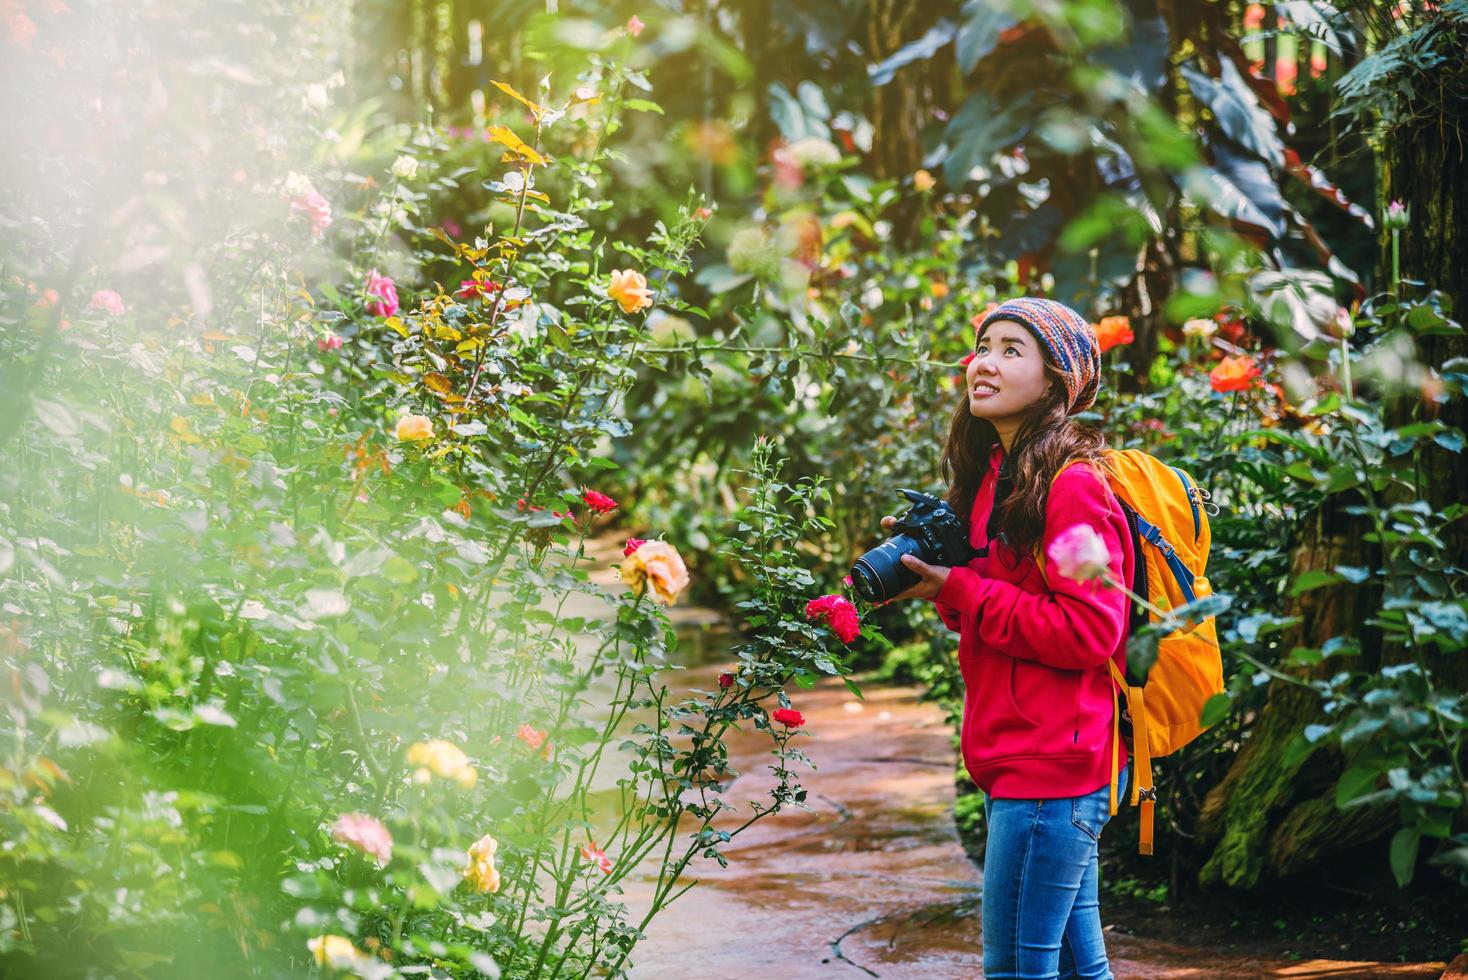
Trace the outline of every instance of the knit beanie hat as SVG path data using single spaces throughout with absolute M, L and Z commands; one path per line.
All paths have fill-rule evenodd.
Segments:
M 1051 360 L 1058 368 L 1068 395 L 1067 416 L 1082 411 L 1094 405 L 1100 382 L 1100 350 L 1094 329 L 1086 319 L 1064 304 L 1048 299 L 1022 297 L 1003 302 L 982 318 L 977 331 L 980 335 L 992 323 L 999 320 L 1010 320 L 1025 324 L 1047 350 Z

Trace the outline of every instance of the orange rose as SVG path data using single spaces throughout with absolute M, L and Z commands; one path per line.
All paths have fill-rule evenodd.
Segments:
M 1132 342 L 1135 338 L 1129 323 L 1129 318 L 1125 316 L 1112 316 L 1103 318 L 1094 327 L 1100 350 L 1103 353 L 1114 347 Z
M 648 287 L 646 278 L 640 273 L 634 270 L 612 270 L 607 292 L 609 297 L 618 303 L 624 313 L 631 314 L 652 306 L 652 291 Z
M 1224 357 L 1209 374 L 1211 387 L 1216 391 L 1223 393 L 1247 390 L 1261 373 L 1253 359 L 1246 355 Z

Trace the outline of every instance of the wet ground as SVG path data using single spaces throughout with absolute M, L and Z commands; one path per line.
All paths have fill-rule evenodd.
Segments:
M 839 977 L 941 980 L 982 977 L 980 917 L 983 872 L 966 857 L 952 820 L 956 760 L 941 712 L 910 687 L 863 686 L 864 701 L 857 700 L 837 679 L 825 679 L 811 690 L 791 690 L 792 703 L 805 715 L 808 735 L 795 741 L 816 767 L 801 773 L 809 809 L 792 809 L 758 821 L 723 848 L 729 867 L 704 860 L 689 867 L 700 883 L 657 916 L 634 952 L 630 974 L 636 980 L 798 980 Z M 1107 927 L 1108 953 L 1117 980 L 1184 978 L 1439 978 L 1445 963 L 1403 964 L 1240 955 L 1139 938 Z M 715 684 L 728 640 L 712 611 L 677 606 L 670 610 L 682 636 L 679 660 L 690 667 L 668 681 L 684 688 L 708 688 Z M 769 736 L 752 732 L 730 738 L 730 767 L 741 774 L 726 797 L 744 810 L 715 825 L 730 829 L 747 818 L 747 801 L 764 799 L 774 782 Z M 649 863 L 645 874 L 627 878 L 624 898 L 635 922 L 650 903 L 655 864 Z M 592 578 L 616 590 L 606 563 Z
M 800 744 L 818 768 L 802 780 L 810 792 L 811 811 L 782 813 L 757 823 L 726 848 L 729 868 L 703 867 L 700 884 L 654 920 L 633 958 L 632 977 L 734 980 L 745 978 L 977 978 L 983 976 L 979 910 L 983 876 L 962 851 L 951 817 L 955 760 L 940 713 L 909 688 L 864 688 L 865 703 L 857 702 L 839 682 L 823 681 L 815 689 L 791 695 L 813 736 Z M 1269 978 L 1440 977 L 1444 963 L 1394 964 L 1330 960 L 1297 961 L 1222 954 L 1108 932 L 1108 951 L 1116 978 Z M 733 767 L 744 773 L 729 796 L 736 801 L 760 797 L 773 782 L 764 768 L 768 739 L 743 738 L 732 741 Z M 629 890 L 629 904 L 636 908 L 636 893 Z

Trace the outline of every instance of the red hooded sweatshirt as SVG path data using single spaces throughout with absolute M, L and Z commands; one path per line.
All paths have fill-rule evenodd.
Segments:
M 1098 581 L 1076 583 L 996 542 L 987 555 L 951 570 L 934 603 L 947 628 L 960 633 L 958 657 L 966 689 L 960 743 L 965 766 L 973 781 L 990 796 L 1005 798 L 1062 798 L 1089 794 L 1111 782 L 1113 684 L 1106 662 L 1110 658 L 1124 672 L 1130 601 L 1127 595 Z M 1068 466 L 1055 480 L 1048 495 L 1042 551 L 1063 531 L 1081 522 L 1092 526 L 1111 552 L 1110 574 L 1115 581 L 1131 583 L 1134 559 L 1131 536 L 1119 503 L 1104 479 L 1088 464 Z M 997 443 L 975 499 L 970 520 L 970 542 L 983 548 L 1003 449 Z M 1119 749 L 1119 769 L 1128 762 L 1125 744 Z

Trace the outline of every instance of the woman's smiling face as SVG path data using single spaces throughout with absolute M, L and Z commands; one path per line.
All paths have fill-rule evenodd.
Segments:
M 1012 320 L 1000 319 L 989 324 L 976 340 L 975 355 L 965 370 L 970 411 L 973 416 L 1014 427 L 1046 393 L 1053 382 L 1046 376 L 1043 353 L 1038 341 L 1025 326 Z

